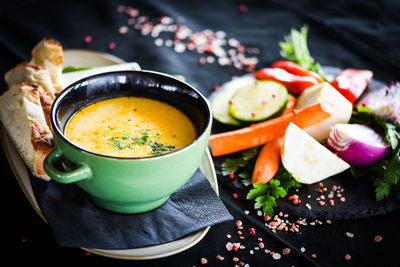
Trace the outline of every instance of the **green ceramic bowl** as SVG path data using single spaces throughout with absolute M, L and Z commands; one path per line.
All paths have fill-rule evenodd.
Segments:
M 167 201 L 170 195 L 183 186 L 191 177 L 198 167 L 207 147 L 212 121 L 211 110 L 205 97 L 187 83 L 167 75 L 149 71 L 120 71 L 101 74 L 89 77 L 72 84 L 61 92 L 54 101 L 51 111 L 51 124 L 54 136 L 55 148 L 47 157 L 44 162 L 44 168 L 47 174 L 55 181 L 61 183 L 74 183 L 88 194 L 94 203 L 106 209 L 120 213 L 141 213 L 157 208 Z M 86 150 L 70 142 L 64 135 L 64 129 L 71 116 L 84 107 L 97 101 L 120 96 L 140 96 L 160 100 L 176 107 L 189 117 L 197 130 L 197 138 L 187 146 L 172 152 L 158 156 L 139 158 L 123 158 L 101 155 Z

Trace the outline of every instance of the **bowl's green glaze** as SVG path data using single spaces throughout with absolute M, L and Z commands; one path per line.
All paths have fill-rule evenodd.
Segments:
M 211 112 L 206 99 L 194 89 L 187 84 L 171 77 L 158 73 L 142 71 L 138 72 L 123 72 L 103 74 L 87 78 L 72 85 L 59 95 L 53 105 L 51 113 L 51 120 L 53 129 L 55 148 L 45 160 L 44 165 L 45 170 L 52 179 L 61 183 L 76 183 L 95 203 L 104 208 L 118 213 L 139 213 L 148 211 L 158 207 L 168 200 L 169 196 L 185 184 L 191 177 L 198 167 L 207 147 L 211 126 Z M 108 92 L 95 94 L 99 97 L 91 97 L 92 92 L 88 93 L 91 81 L 94 81 L 93 86 L 101 88 L 98 77 L 104 79 L 104 87 L 109 88 L 110 92 L 115 89 L 120 91 L 121 87 L 129 86 L 135 88 L 124 95 L 137 95 L 136 88 L 140 82 L 140 94 L 162 100 L 176 106 L 189 116 L 197 128 L 198 138 L 188 146 L 163 155 L 143 158 L 119 158 L 99 155 L 85 150 L 74 145 L 63 136 L 63 128 L 71 115 L 84 106 L 103 98 Z M 154 80 L 160 89 L 148 94 L 142 93 L 150 84 L 154 84 Z M 121 80 L 122 75 L 130 78 L 131 82 L 122 86 L 114 82 Z M 88 99 L 79 105 L 74 105 L 73 94 L 80 95 L 80 103 L 84 98 Z M 175 103 L 176 99 L 169 102 L 168 98 L 176 98 L 180 101 L 187 99 L 185 103 L 180 104 Z M 110 97 L 122 94 L 109 93 Z M 83 99 L 81 94 L 75 94 L 79 90 L 83 92 Z M 179 91 L 171 90 L 171 84 Z M 109 86 L 109 81 L 117 86 Z M 161 89 L 165 84 L 167 89 Z M 65 166 L 63 168 L 57 167 L 59 165 Z M 153 87 L 148 91 L 154 91 Z

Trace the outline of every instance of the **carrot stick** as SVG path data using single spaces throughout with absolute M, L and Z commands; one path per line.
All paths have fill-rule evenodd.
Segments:
M 269 182 L 275 175 L 279 168 L 281 158 L 280 157 L 281 141 L 279 140 L 284 138 L 280 138 L 269 142 L 264 145 L 261 149 L 257 157 L 255 165 L 252 176 L 252 183 L 260 183 L 264 184 Z
M 285 109 L 280 116 L 285 115 L 292 112 L 294 110 L 296 102 L 296 97 L 292 96 L 294 95 L 289 94 L 288 97 L 288 101 Z
M 284 135 L 286 129 L 290 122 L 292 122 L 301 128 L 305 128 L 320 122 L 332 115 L 332 105 L 327 102 L 319 102 L 314 104 L 292 112 L 288 114 L 272 119 L 251 125 L 251 126 L 232 131 L 211 135 L 209 141 L 211 151 L 213 156 L 217 156 L 224 155 L 261 145 L 278 138 Z

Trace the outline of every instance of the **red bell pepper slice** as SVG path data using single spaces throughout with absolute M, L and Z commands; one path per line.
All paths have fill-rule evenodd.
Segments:
M 312 71 L 310 71 L 291 61 L 280 60 L 275 62 L 269 67 L 274 68 L 279 68 L 283 69 L 292 74 L 300 76 L 310 76 L 315 78 L 319 83 L 323 83 L 324 79 L 318 74 Z
M 319 83 L 314 77 L 308 76 L 300 76 L 292 74 L 285 70 L 280 68 L 265 68 L 259 70 L 254 73 L 254 77 L 259 80 L 272 80 L 280 83 L 284 85 L 287 89 L 290 94 L 297 95 L 301 93 L 306 89 Z
M 367 88 L 369 80 L 373 77 L 373 72 L 369 70 L 347 69 L 338 74 L 330 84 L 337 89 L 346 99 L 353 103 L 358 99 L 365 90 Z

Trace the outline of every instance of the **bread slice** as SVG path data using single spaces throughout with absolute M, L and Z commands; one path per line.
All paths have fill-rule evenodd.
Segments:
M 9 88 L 11 88 L 15 83 L 19 82 L 23 82 L 34 83 L 40 85 L 46 92 L 52 96 L 54 96 L 55 92 L 49 72 L 46 66 L 24 62 L 19 64 L 5 74 L 4 78 Z
M 47 124 L 41 104 L 40 95 L 40 86 L 31 83 L 21 82 L 17 82 L 0 96 L 0 118 L 14 145 L 26 164 L 34 175 L 45 180 L 50 180 L 43 168 L 43 161 L 48 154 L 53 149 L 52 134 Z
M 63 49 L 61 44 L 57 41 L 53 39 L 46 37 L 40 41 L 33 49 L 31 53 L 32 55 L 31 63 L 40 65 L 44 65 L 48 68 L 52 82 L 56 92 L 56 94 L 62 90 L 62 73 L 63 53 Z

